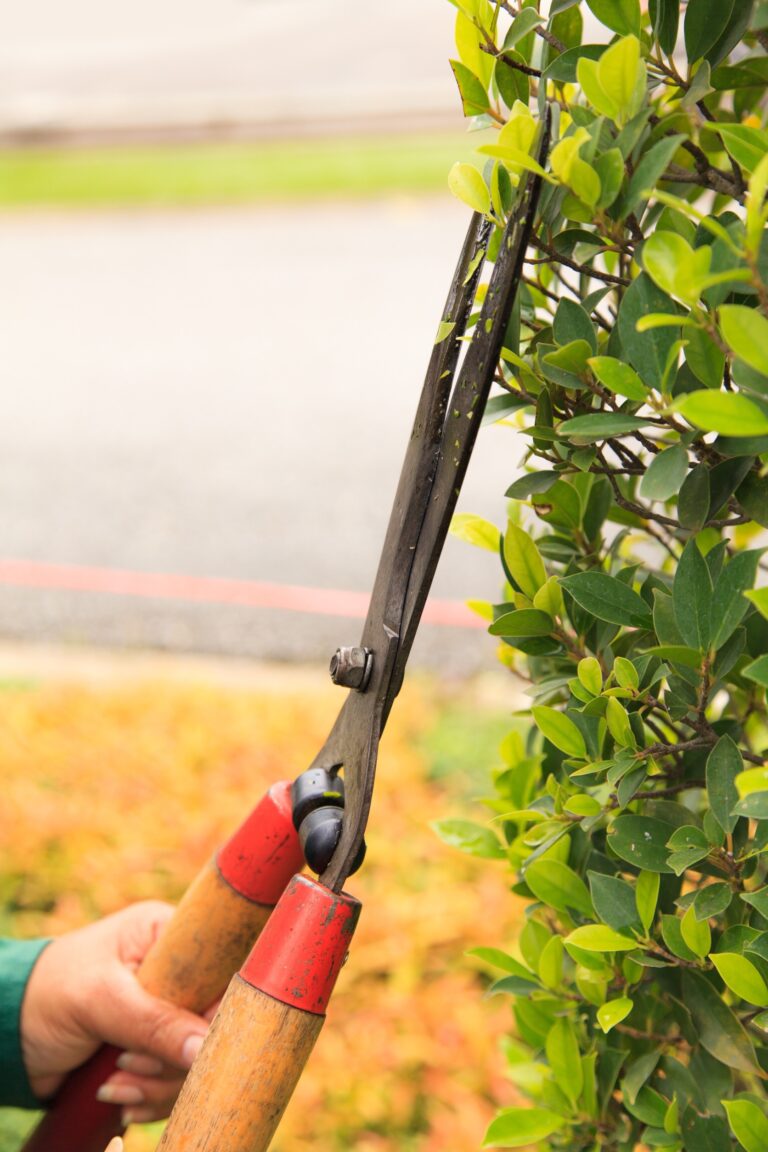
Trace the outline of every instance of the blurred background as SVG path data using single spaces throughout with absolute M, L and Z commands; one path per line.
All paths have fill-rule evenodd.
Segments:
M 0 933 L 25 936 L 63 931 L 143 897 L 175 899 L 272 781 L 302 772 L 322 743 L 342 699 L 327 679 L 327 658 L 339 644 L 357 641 L 420 388 L 468 216 L 445 186 L 450 165 L 471 152 L 447 60 L 453 53 L 453 9 L 443 0 L 324 0 L 134 0 L 130 5 L 91 0 L 0 0 L 0 783 Z M 438 571 L 431 620 L 420 629 L 409 678 L 384 740 L 366 865 L 354 883 L 366 910 L 325 1031 L 275 1145 L 275 1152 L 437 1152 L 478 1147 L 496 1104 L 513 1102 L 497 1053 L 509 1021 L 504 1001 L 482 999 L 487 978 L 464 951 L 477 944 L 508 944 L 519 914 L 500 871 L 445 847 L 428 826 L 435 818 L 478 815 L 512 702 L 489 639 L 462 601 L 496 597 L 500 581 L 496 557 L 450 539 Z M 500 522 L 514 449 L 511 429 L 493 426 L 482 432 L 459 507 Z M 0 1152 L 16 1152 L 31 1117 L 0 1110 Z M 130 1130 L 128 1152 L 150 1152 L 159 1137 L 159 1126 Z
M 468 217 L 447 191 L 446 176 L 452 162 L 471 153 L 451 72 L 453 17 L 446 0 L 390 0 L 385 6 L 346 0 L 171 0 L 107 6 L 97 0 L 29 0 L 22 5 L 0 0 L 0 331 L 4 384 L 0 392 L 0 634 L 6 637 L 245 655 L 274 659 L 323 659 L 341 642 L 354 642 L 372 580 L 418 393 Z M 449 540 L 433 593 L 455 626 L 423 626 L 414 662 L 464 673 L 488 665 L 488 640 L 460 601 L 497 594 L 495 558 Z M 499 520 L 510 469 L 511 432 L 493 427 L 482 435 L 460 507 Z M 357 593 L 332 603 L 314 590 Z

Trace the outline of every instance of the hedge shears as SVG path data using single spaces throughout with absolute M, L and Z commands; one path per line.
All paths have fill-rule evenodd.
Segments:
M 398 692 L 493 381 L 519 282 L 541 187 L 541 171 L 548 149 L 548 123 L 543 128 L 534 169 L 521 178 L 478 315 L 472 314 L 493 224 L 479 213 L 473 216 L 460 254 L 429 363 L 394 502 L 360 645 L 338 649 L 331 662 L 331 676 L 349 692 L 329 736 L 310 767 L 296 781 L 276 783 L 187 891 L 168 927 L 147 955 L 137 977 L 149 992 L 200 1013 L 227 991 L 160 1141 L 161 1152 L 266 1152 L 322 1026 L 328 1001 L 357 923 L 361 905 L 343 887 L 362 859 L 380 738 Z M 69 1078 L 25 1146 L 23 1152 L 103 1152 L 110 1138 L 121 1131 L 119 1107 L 95 1101 L 96 1090 L 114 1070 L 118 1051 L 104 1047 Z M 302 873 L 306 862 L 319 879 Z

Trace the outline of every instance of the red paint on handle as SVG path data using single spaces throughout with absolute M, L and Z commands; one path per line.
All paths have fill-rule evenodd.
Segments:
M 304 857 L 292 819 L 291 783 L 283 781 L 272 786 L 246 820 L 219 852 L 217 864 L 222 876 L 233 889 L 253 902 L 271 906 L 276 904 L 290 879 L 304 867 Z
M 248 983 L 283 1003 L 317 1015 L 324 1014 L 339 972 L 344 962 L 361 908 L 360 902 L 345 893 L 336 893 L 306 876 L 298 875 L 292 879 L 240 972 L 241 977 Z
M 121 1121 L 122 1107 L 96 1101 L 96 1091 L 116 1070 L 116 1062 L 121 1050 L 105 1045 L 93 1057 L 69 1076 L 55 1098 L 55 1109 L 44 1116 L 23 1146 L 22 1152 L 104 1152 L 110 1140 L 125 1131 Z

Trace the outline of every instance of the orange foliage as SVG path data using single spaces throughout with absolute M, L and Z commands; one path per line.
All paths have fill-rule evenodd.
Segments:
M 326 735 L 340 701 L 338 690 L 276 692 L 178 683 L 145 683 L 107 687 L 49 686 L 4 694 L 0 716 L 0 842 L 5 850 L 0 890 L 1 930 L 27 935 L 62 931 L 136 900 L 152 896 L 174 900 L 273 780 L 295 776 L 306 767 Z M 483 1000 L 481 978 L 462 954 L 473 944 L 510 942 L 519 906 L 508 894 L 503 868 L 472 860 L 440 843 L 427 825 L 457 806 L 449 783 L 429 783 L 415 739 L 437 720 L 439 706 L 433 692 L 423 685 L 403 692 L 383 742 L 365 868 L 348 886 L 364 902 L 361 922 L 317 1048 L 273 1146 L 275 1151 L 440 1152 L 477 1147 L 497 1105 L 514 1103 L 513 1092 L 501 1077 L 497 1043 L 510 1024 L 503 1000 Z M 129 1133 L 127 1152 L 149 1152 L 157 1140 L 157 1127 Z

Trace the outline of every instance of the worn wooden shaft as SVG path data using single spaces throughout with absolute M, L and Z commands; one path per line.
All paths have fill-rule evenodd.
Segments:
M 211 1029 L 189 1074 L 157 1152 L 266 1152 L 320 1032 L 327 1003 L 344 960 L 359 915 L 360 903 L 344 893 L 337 894 L 304 876 L 297 876 L 290 884 L 253 951 L 231 983 Z
M 145 958 L 137 977 L 148 992 L 200 1014 L 221 996 L 261 932 L 288 881 L 303 866 L 303 857 L 291 816 L 290 783 L 274 785 L 218 855 L 206 865 L 185 894 L 171 920 Z M 123 1132 L 120 1107 L 96 1101 L 95 1092 L 116 1069 L 119 1050 L 107 1045 L 67 1078 L 45 1116 L 24 1145 L 22 1152 L 103 1152 L 110 1138 Z

